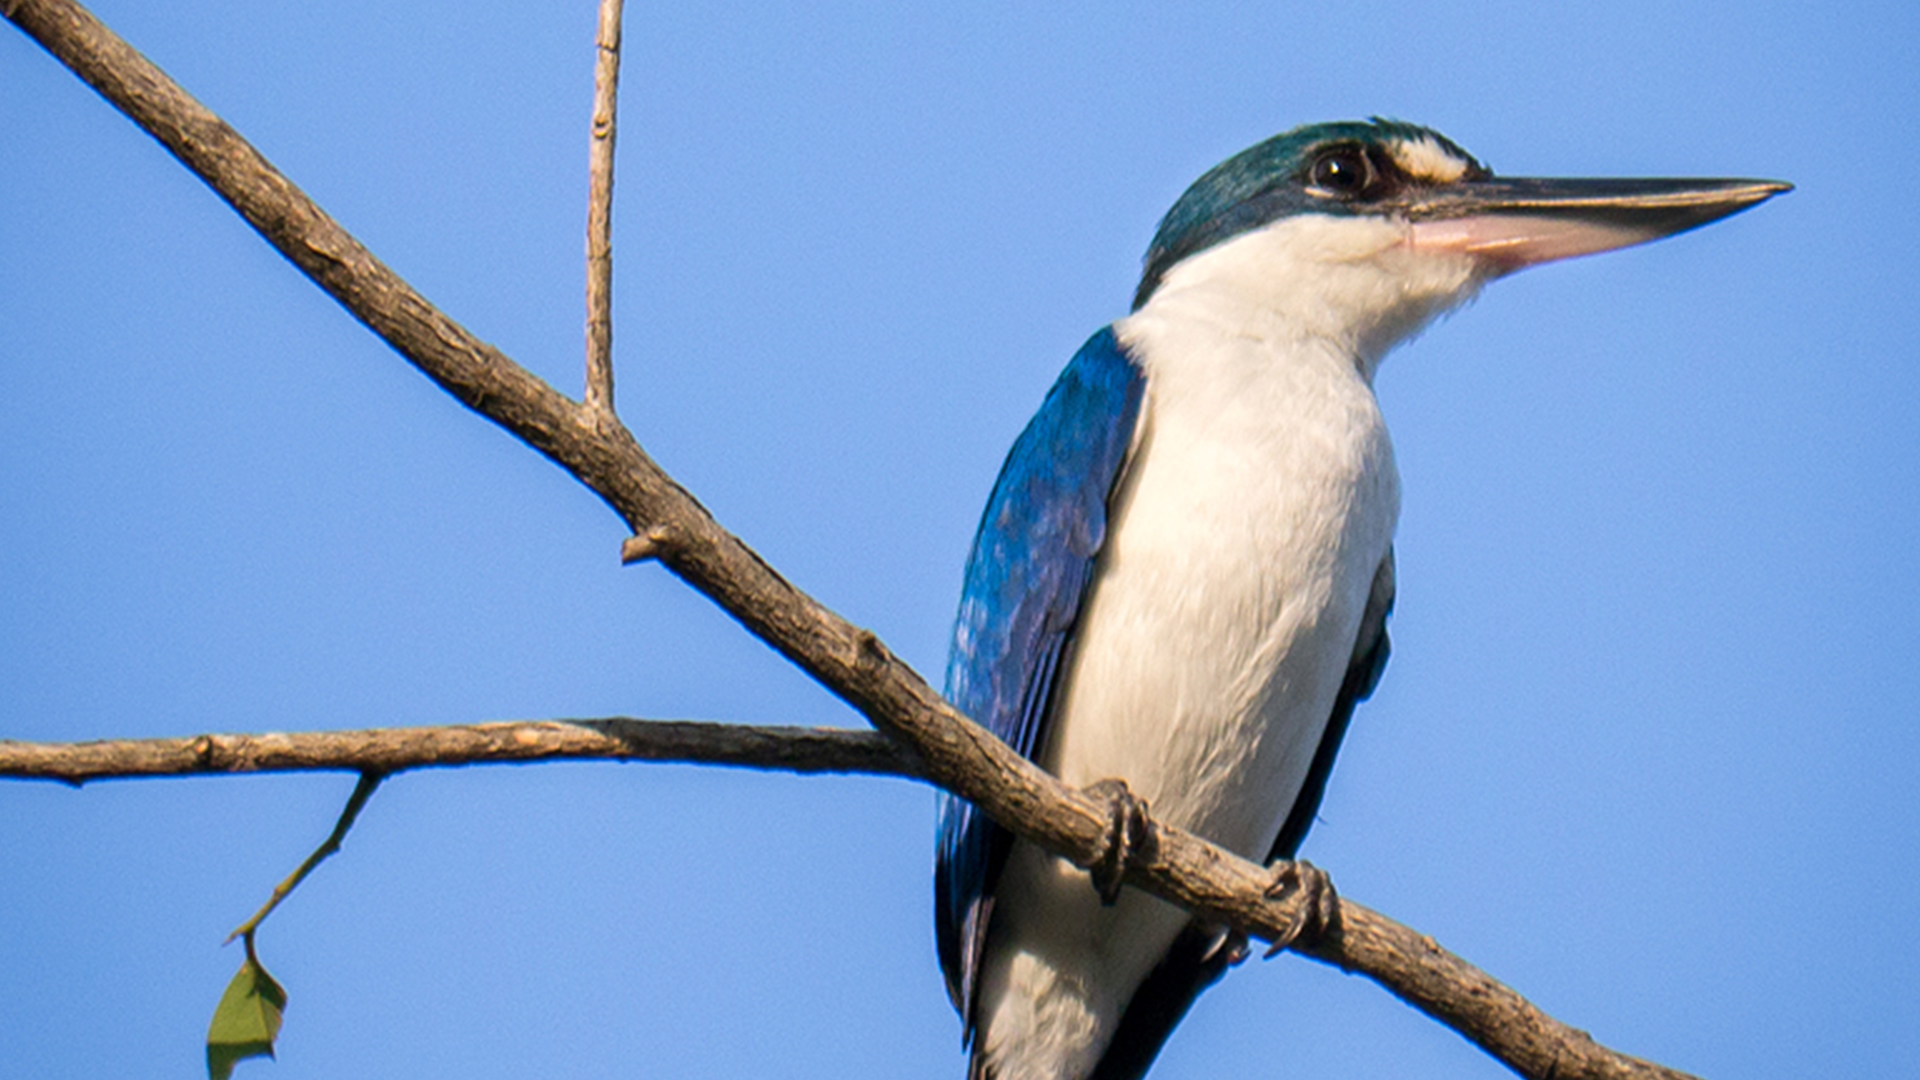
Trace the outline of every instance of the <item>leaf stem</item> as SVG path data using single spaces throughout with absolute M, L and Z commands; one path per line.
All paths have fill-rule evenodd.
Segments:
M 263 921 L 289 896 L 320 863 L 340 849 L 343 840 L 363 807 L 386 776 L 383 772 L 363 771 L 334 828 L 326 840 L 302 862 L 296 870 L 275 887 L 268 901 L 245 923 L 230 934 L 225 943 L 237 937 L 244 938 L 249 959 L 254 959 L 254 934 Z

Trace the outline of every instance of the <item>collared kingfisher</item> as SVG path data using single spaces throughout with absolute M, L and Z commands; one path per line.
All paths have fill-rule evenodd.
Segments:
M 1760 203 L 1791 185 L 1753 180 L 1502 179 L 1437 131 L 1378 119 L 1302 126 L 1233 156 L 1195 181 L 1157 227 L 1129 315 L 1095 333 L 1070 362 L 1010 451 L 987 503 L 967 566 L 946 676 L 947 698 L 1010 745 L 1069 784 L 1116 792 L 1116 835 L 1140 809 L 1285 874 L 1314 818 L 1355 705 L 1373 691 L 1388 656 L 1387 618 L 1395 597 L 1392 540 L 1401 496 L 1393 453 L 1372 385 L 1381 356 L 1497 278 L 1532 265 L 1634 245 L 1695 228 Z M 971 1052 L 969 1080 L 1120 1080 L 1142 1076 L 1193 999 L 1247 952 L 1244 936 L 1137 890 L 1101 881 L 1005 831 L 967 801 L 941 797 L 935 913 L 939 958 Z

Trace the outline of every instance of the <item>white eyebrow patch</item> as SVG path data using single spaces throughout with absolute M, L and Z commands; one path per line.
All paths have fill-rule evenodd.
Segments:
M 1400 169 L 1413 178 L 1432 183 L 1451 183 L 1460 179 L 1467 170 L 1469 163 L 1448 150 L 1430 136 L 1417 139 L 1396 139 L 1387 142 L 1387 150 Z

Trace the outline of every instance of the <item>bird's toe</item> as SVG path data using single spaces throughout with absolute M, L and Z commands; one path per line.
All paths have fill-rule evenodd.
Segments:
M 1086 793 L 1106 802 L 1110 817 L 1103 850 L 1088 871 L 1103 904 L 1110 906 L 1116 902 L 1127 870 L 1142 858 L 1151 845 L 1153 826 L 1147 812 L 1147 803 L 1133 794 L 1122 779 L 1105 779 L 1086 786 Z
M 1272 865 L 1272 877 L 1264 893 L 1269 899 L 1280 900 L 1295 897 L 1294 911 L 1286 932 L 1274 939 L 1263 958 L 1271 958 L 1305 936 L 1317 937 L 1332 928 L 1338 920 L 1339 904 L 1337 893 L 1327 873 L 1305 860 L 1286 860 Z

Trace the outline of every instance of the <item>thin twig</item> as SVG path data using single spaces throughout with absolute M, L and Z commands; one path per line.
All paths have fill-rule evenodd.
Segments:
M 623 0 L 601 0 L 596 35 L 595 85 L 590 150 L 587 243 L 585 405 L 596 418 L 614 416 L 612 352 L 612 266 L 611 227 Z
M 618 512 L 632 533 L 660 538 L 648 553 L 857 710 L 878 728 L 918 750 L 926 779 L 975 803 L 1018 835 L 1083 867 L 1095 863 L 1106 845 L 1106 804 L 1058 781 L 952 708 L 870 632 L 852 625 L 789 583 L 719 523 L 645 453 L 624 426 L 572 402 L 442 313 L 349 235 L 229 127 L 71 0 L 0 0 L 0 10 L 183 161 L 305 274 L 448 392 L 568 470 Z M 1338 930 L 1293 948 L 1329 963 L 1364 973 L 1530 1077 L 1679 1077 L 1683 1074 L 1608 1050 L 1412 931 L 1343 900 Z M 1296 921 L 1298 903 L 1265 898 L 1267 871 L 1178 829 L 1160 825 L 1152 859 L 1130 866 L 1124 882 L 1265 940 L 1287 934 Z
M 267 902 L 248 920 L 229 935 L 228 943 L 237 937 L 246 937 L 248 957 L 257 963 L 253 945 L 255 932 L 264 921 L 304 880 L 323 861 L 339 851 L 343 841 L 362 809 L 385 777 L 384 773 L 364 771 L 360 775 L 355 788 L 328 838 L 297 867 L 295 871 L 275 887 Z
M 185 738 L 46 743 L 0 740 L 0 777 L 53 780 L 75 785 L 98 780 L 273 772 L 344 771 L 395 773 L 410 769 L 565 760 L 598 760 L 727 765 L 788 772 L 890 775 L 913 778 L 922 774 L 916 756 L 896 741 L 871 731 L 614 718 L 609 719 L 500 722 L 469 725 L 272 734 L 210 734 Z

